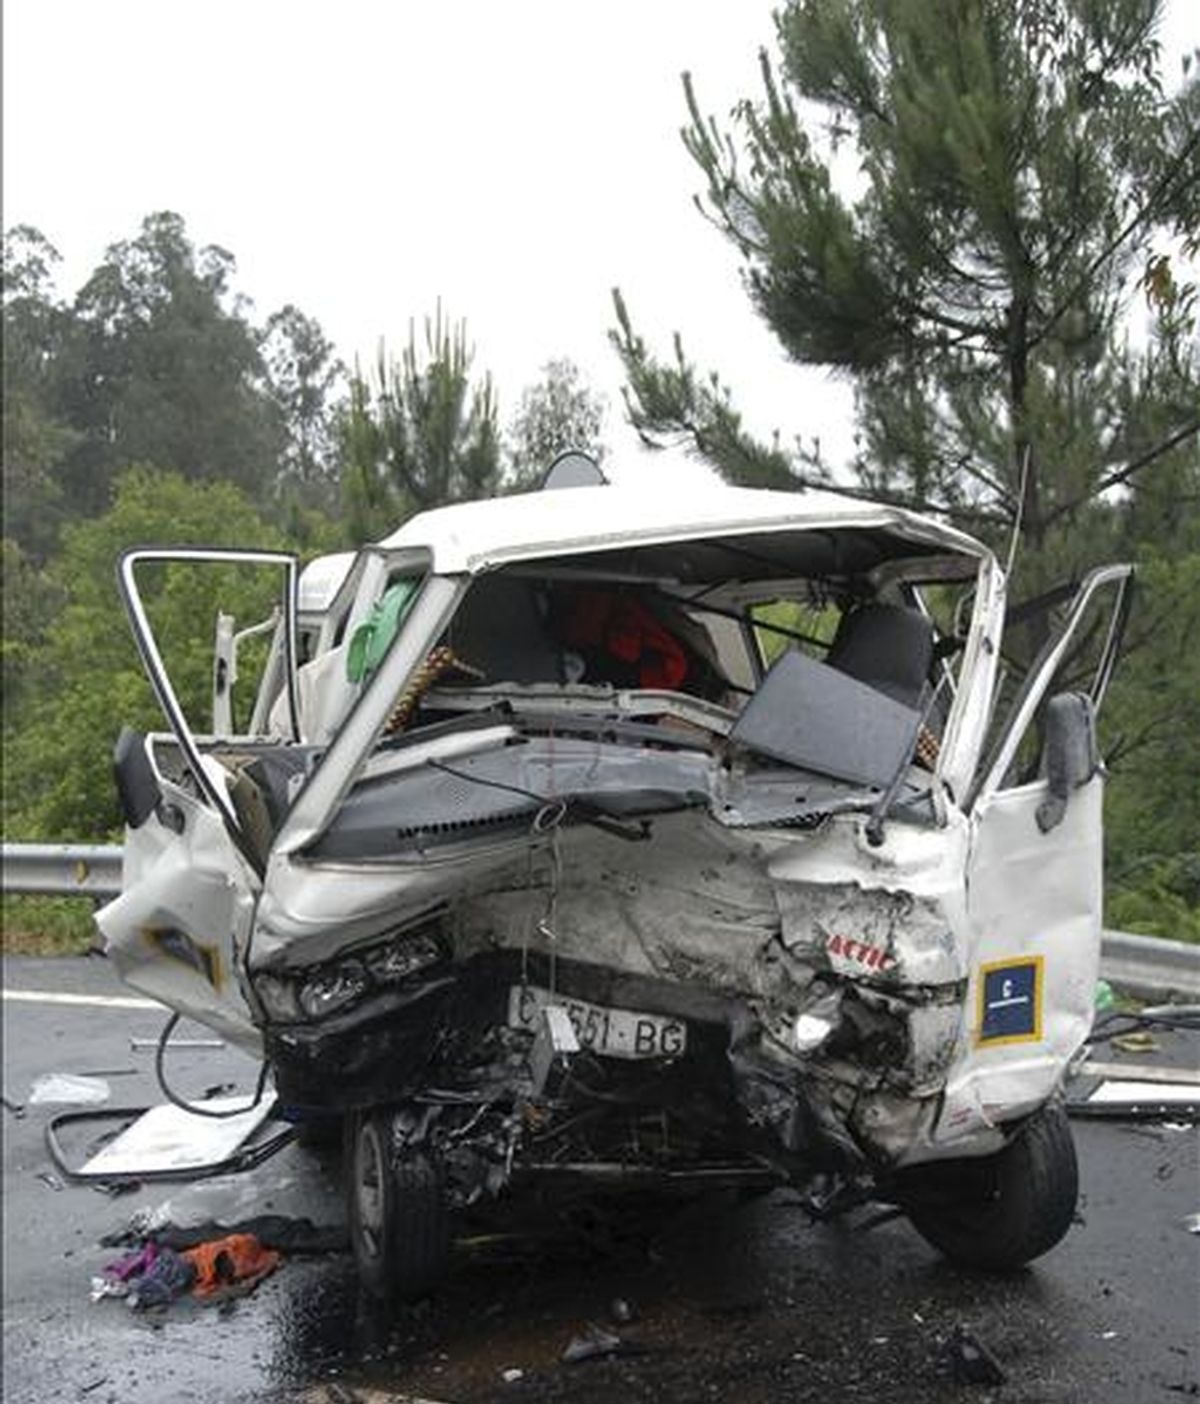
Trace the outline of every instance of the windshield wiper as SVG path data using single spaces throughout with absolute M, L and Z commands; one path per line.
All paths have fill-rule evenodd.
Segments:
M 937 685 L 932 689 L 929 697 L 918 718 L 910 738 L 890 779 L 873 809 L 864 830 L 867 841 L 873 847 L 881 846 L 884 836 L 884 822 L 896 800 L 922 731 L 928 724 L 946 678 L 944 672 Z

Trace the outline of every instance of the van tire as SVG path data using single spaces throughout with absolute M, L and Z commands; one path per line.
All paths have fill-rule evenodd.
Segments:
M 1062 1106 L 1054 1102 L 1030 1116 L 1001 1151 L 988 1157 L 935 1162 L 901 1171 L 897 1184 L 898 1198 L 914 1227 L 929 1243 L 958 1265 L 995 1272 L 1011 1271 L 1044 1254 L 1061 1240 L 1073 1222 L 1078 1196 L 1078 1166 L 1070 1124 Z
M 351 1242 L 361 1283 L 369 1294 L 381 1300 L 410 1300 L 425 1296 L 439 1285 L 448 1267 L 450 1240 L 444 1176 L 436 1159 L 426 1149 L 395 1148 L 390 1113 L 376 1111 L 356 1114 L 348 1120 L 345 1168 Z

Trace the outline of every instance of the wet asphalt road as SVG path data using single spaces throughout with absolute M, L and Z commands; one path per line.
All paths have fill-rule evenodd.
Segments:
M 785 1190 L 745 1204 L 713 1199 L 658 1222 L 651 1237 L 601 1251 L 564 1235 L 543 1246 L 482 1241 L 460 1247 L 448 1287 L 419 1307 L 381 1313 L 362 1300 L 345 1255 L 294 1257 L 252 1295 L 222 1310 L 179 1302 L 161 1317 L 136 1316 L 119 1301 L 88 1302 L 89 1277 L 114 1255 L 96 1241 L 174 1190 L 158 1185 L 113 1200 L 86 1186 L 53 1187 L 38 1176 L 51 1168 L 42 1135 L 53 1108 L 29 1107 L 21 1119 L 4 1109 L 4 1399 L 14 1404 L 61 1400 L 132 1404 L 177 1400 L 339 1404 L 425 1399 L 465 1404 L 481 1401 L 735 1400 L 740 1401 L 1168 1401 L 1200 1396 L 1200 1240 L 1184 1223 L 1200 1209 L 1198 1132 L 1155 1126 L 1076 1123 L 1083 1188 L 1080 1223 L 1061 1246 L 1031 1269 L 1002 1279 L 972 1275 L 947 1266 L 900 1219 L 864 1228 L 867 1210 L 835 1225 L 812 1225 Z M 47 1071 L 133 1070 L 109 1077 L 115 1104 L 157 1102 L 150 1052 L 130 1050 L 130 1035 L 156 1036 L 163 1019 L 153 1011 L 5 1002 L 4 1093 L 24 1103 L 34 1077 Z M 103 960 L 9 960 L 5 988 L 125 994 Z M 944 1341 L 961 1324 L 986 1343 L 1008 1375 L 999 1388 L 954 1382 L 946 1364 Z M 191 1095 L 231 1077 L 249 1089 L 255 1066 L 230 1050 L 196 1050 L 173 1057 L 178 1085 Z M 264 1210 L 284 1205 L 283 1181 L 309 1175 L 336 1213 L 330 1168 L 292 1147 L 251 1182 Z M 574 1365 L 561 1363 L 562 1350 L 591 1323 L 619 1333 L 627 1352 Z M 615 1325 L 611 1313 L 618 1297 L 632 1308 L 634 1321 Z

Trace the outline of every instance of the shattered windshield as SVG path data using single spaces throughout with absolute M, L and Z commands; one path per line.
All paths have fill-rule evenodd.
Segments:
M 952 702 L 956 639 L 940 629 L 911 576 L 933 576 L 944 595 L 968 588 L 973 563 L 957 560 L 950 569 L 908 542 L 908 576 L 891 559 L 898 544 L 881 533 L 811 534 L 798 550 L 796 533 L 736 544 L 711 540 L 515 566 L 475 578 L 394 704 L 358 783 L 313 851 L 314 856 L 380 857 L 462 839 L 478 829 L 525 825 L 548 805 L 567 805 L 575 819 L 614 827 L 634 838 L 652 816 L 700 806 L 728 828 L 818 823 L 828 814 L 879 807 L 929 820 L 928 795 L 942 728 Z M 376 614 L 403 611 L 394 587 L 376 605 Z M 815 575 L 798 575 L 797 564 L 828 568 Z M 834 571 L 840 561 L 860 569 Z

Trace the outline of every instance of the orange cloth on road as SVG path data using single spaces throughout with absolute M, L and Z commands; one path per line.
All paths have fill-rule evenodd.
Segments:
M 281 1253 L 264 1247 L 254 1234 L 234 1234 L 201 1244 L 180 1254 L 195 1267 L 196 1276 L 192 1291 L 195 1296 L 206 1297 L 234 1288 L 249 1290 L 278 1267 L 282 1260 Z

